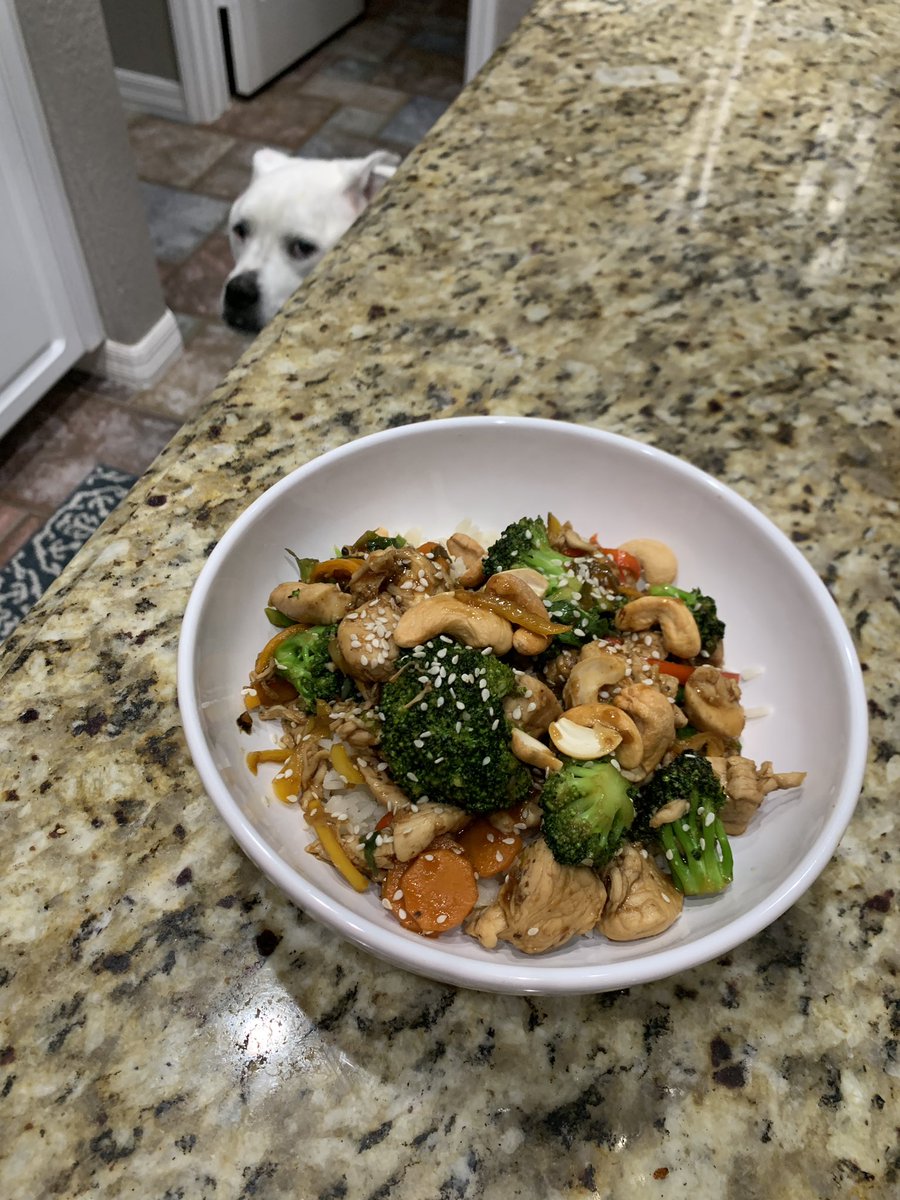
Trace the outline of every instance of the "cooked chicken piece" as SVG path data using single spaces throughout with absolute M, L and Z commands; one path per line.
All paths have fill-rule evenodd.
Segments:
M 280 584 L 270 593 L 269 604 L 297 623 L 328 625 L 339 621 L 352 606 L 352 599 L 335 583 L 304 583 L 300 581 Z
M 369 554 L 363 564 L 350 579 L 348 589 L 355 605 L 365 603 L 381 593 L 389 592 L 404 610 L 427 596 L 446 590 L 451 586 L 448 576 L 440 562 L 429 558 L 412 547 L 392 547 Z
M 722 782 L 729 799 L 720 811 L 720 817 L 727 834 L 731 836 L 738 836 L 745 832 L 753 816 L 767 794 L 772 791 L 799 787 L 805 779 L 805 772 L 773 773 L 771 762 L 764 762 L 759 768 L 752 759 L 740 756 L 731 756 L 725 760 L 725 773 Z M 721 771 L 716 763 L 717 772 L 722 779 Z
M 396 812 L 392 826 L 394 857 L 400 862 L 408 862 L 423 850 L 439 835 L 458 831 L 471 821 L 471 816 L 461 808 L 435 802 L 423 802 L 418 805 L 404 808 Z
M 400 618 L 401 608 L 389 594 L 379 594 L 347 613 L 338 626 L 337 641 L 344 672 L 357 680 L 384 681 L 392 675 L 400 650 L 392 636 Z
M 503 703 L 504 711 L 508 720 L 511 724 L 534 737 L 539 738 L 545 734 L 550 724 L 562 713 L 562 708 L 557 698 L 549 687 L 536 677 L 524 672 L 516 672 L 516 678 L 522 695 L 508 696 Z
M 695 669 L 684 686 L 684 708 L 690 723 L 700 730 L 715 733 L 727 738 L 739 738 L 744 726 L 745 717 L 741 704 L 741 690 L 738 682 L 726 676 L 713 665 L 704 665 Z
M 392 812 L 398 811 L 409 805 L 409 798 L 388 776 L 386 771 L 379 771 L 374 767 L 362 760 L 357 760 L 357 765 L 369 789 L 377 800 L 387 809 Z
M 498 940 L 508 942 L 521 951 L 531 954 L 545 953 L 594 928 L 600 919 L 606 897 L 606 888 L 591 868 L 566 866 L 557 863 L 543 838 L 539 838 L 524 848 L 515 861 L 494 902 L 472 914 L 464 929 L 487 949 L 495 949 Z
M 657 688 L 640 684 L 632 684 L 614 697 L 614 704 L 632 718 L 640 733 L 643 745 L 643 753 L 639 769 L 644 778 L 659 764 L 675 737 L 674 705 Z
M 612 941 L 630 941 L 652 936 L 664 931 L 677 919 L 683 908 L 683 896 L 674 886 L 669 878 L 659 871 L 647 851 L 630 844 L 625 844 L 608 865 L 603 874 L 607 892 L 607 898 L 599 923 L 599 930 Z

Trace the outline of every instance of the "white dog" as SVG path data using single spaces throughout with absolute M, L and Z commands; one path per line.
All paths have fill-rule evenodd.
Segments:
M 394 174 L 399 158 L 384 150 L 359 159 L 322 160 L 295 158 L 274 149 L 261 149 L 253 156 L 252 179 L 248 188 L 233 204 L 230 216 L 230 242 L 236 265 L 226 281 L 223 300 L 223 317 L 233 328 L 254 333 L 262 329 L 318 262 L 354 222 L 381 188 L 386 178 Z

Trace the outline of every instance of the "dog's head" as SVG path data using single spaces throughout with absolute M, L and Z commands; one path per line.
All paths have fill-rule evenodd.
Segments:
M 322 160 L 295 158 L 274 149 L 262 149 L 254 154 L 251 184 L 233 204 L 230 216 L 230 242 L 236 265 L 226 281 L 223 300 L 223 318 L 236 329 L 257 333 L 273 316 L 311 270 L 354 222 L 398 164 L 397 156 L 381 150 L 361 159 Z

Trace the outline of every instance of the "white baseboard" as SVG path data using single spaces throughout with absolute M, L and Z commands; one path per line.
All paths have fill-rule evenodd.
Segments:
M 139 342 L 129 344 L 107 340 L 95 351 L 83 359 L 80 366 L 90 373 L 134 389 L 141 390 L 151 387 L 183 353 L 183 342 L 178 324 L 172 312 L 166 309 L 163 315 Z
M 183 87 L 179 82 L 161 77 L 116 67 L 115 74 L 124 108 L 170 119 L 188 121 L 188 116 Z

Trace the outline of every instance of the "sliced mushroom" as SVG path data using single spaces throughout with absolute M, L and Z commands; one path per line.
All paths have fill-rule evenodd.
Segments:
M 563 713 L 564 717 L 580 725 L 592 727 L 602 726 L 616 733 L 620 739 L 615 748 L 616 758 L 623 769 L 632 769 L 640 765 L 644 755 L 643 739 L 637 725 L 627 713 L 615 705 L 597 702 L 574 706 Z
M 337 638 L 344 672 L 357 680 L 383 681 L 390 677 L 400 650 L 392 635 L 399 621 L 401 613 L 396 601 L 388 594 L 380 594 L 347 614 L 339 624 Z
M 440 564 L 410 546 L 388 548 L 368 554 L 363 564 L 351 577 L 348 586 L 355 605 L 364 603 L 383 591 L 390 591 L 403 608 L 409 607 L 449 585 Z
M 607 897 L 598 926 L 603 935 L 615 941 L 631 941 L 660 934 L 675 921 L 683 910 L 683 897 L 668 878 L 659 871 L 646 851 L 627 842 L 608 865 L 603 874 Z
M 625 676 L 625 663 L 622 656 L 598 650 L 590 652 L 586 646 L 582 651 L 581 657 L 570 672 L 563 690 L 563 700 L 567 707 L 597 702 L 600 690 L 618 684 Z
M 464 587 L 475 588 L 480 586 L 484 579 L 483 560 L 487 551 L 475 539 L 464 533 L 456 532 L 447 540 L 447 550 L 452 557 L 462 562 L 464 570 L 457 575 L 457 582 Z
M 666 651 L 680 658 L 691 659 L 700 653 L 701 639 L 693 614 L 684 602 L 674 597 L 644 595 L 627 603 L 616 613 L 615 624 L 621 631 L 638 632 L 657 626 L 661 629 Z
M 511 734 L 511 750 L 515 757 L 528 765 L 547 770 L 554 771 L 561 769 L 562 763 L 543 742 L 517 728 L 513 728 Z
M 633 555 L 640 562 L 643 576 L 649 585 L 671 584 L 675 581 L 678 571 L 677 558 L 669 546 L 658 540 L 646 538 L 637 538 L 622 543 L 618 548 Z
M 446 634 L 471 647 L 481 649 L 490 648 L 495 654 L 502 655 L 508 653 L 512 646 L 512 624 L 488 609 L 478 608 L 455 599 L 452 594 L 445 593 L 424 599 L 403 613 L 394 631 L 394 639 L 400 647 L 407 648 L 419 645 L 442 633 Z
M 312 583 L 291 582 L 279 584 L 269 596 L 269 604 L 295 622 L 319 625 L 329 625 L 340 621 L 354 604 L 352 598 L 333 583 Z
M 639 766 L 645 775 L 651 772 L 660 762 L 675 738 L 674 705 L 654 687 L 641 684 L 635 684 L 621 690 L 615 698 L 615 706 L 630 716 L 640 733 L 643 751 Z
M 703 665 L 693 671 L 684 686 L 684 708 L 690 723 L 700 730 L 720 735 L 726 738 L 738 738 L 744 728 L 745 716 L 741 703 L 741 691 L 738 681 L 725 676 L 720 670 L 711 665 Z

